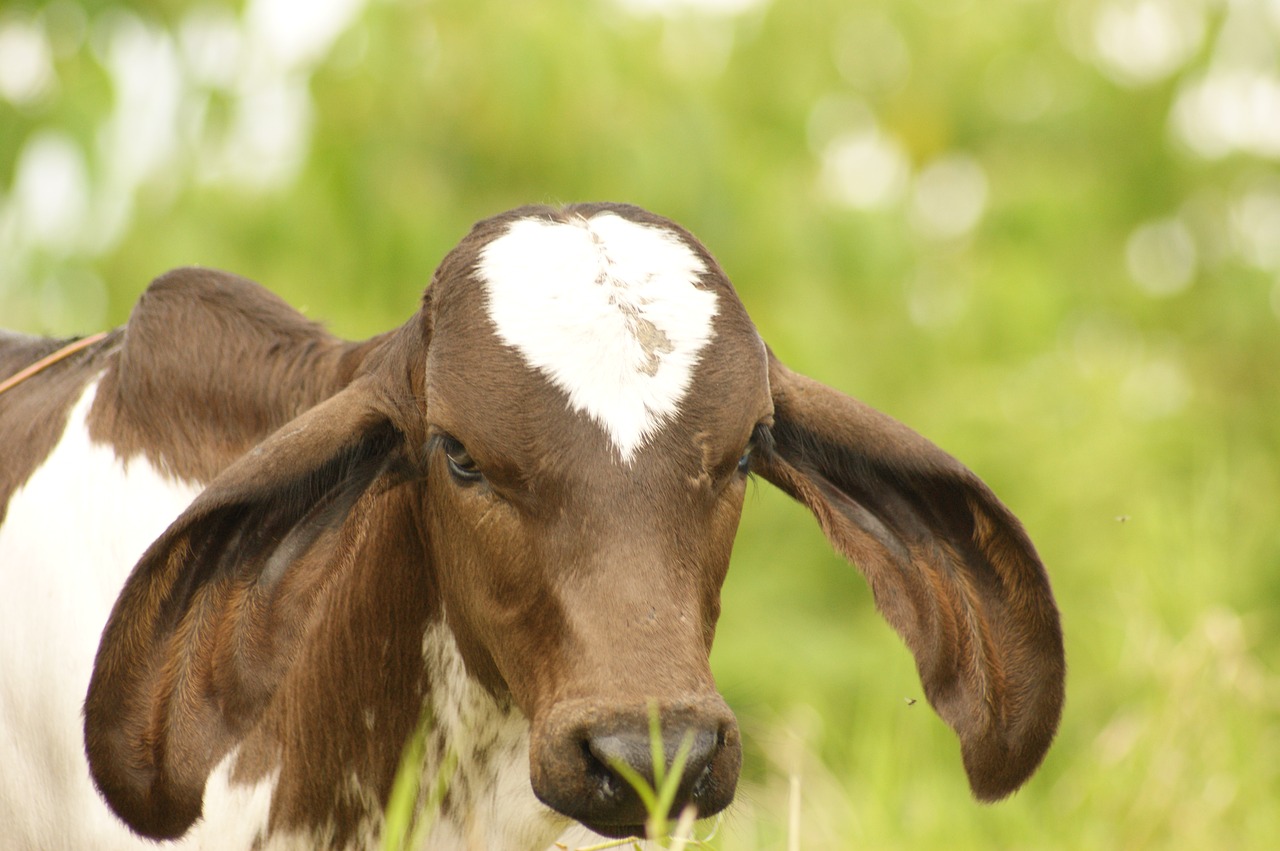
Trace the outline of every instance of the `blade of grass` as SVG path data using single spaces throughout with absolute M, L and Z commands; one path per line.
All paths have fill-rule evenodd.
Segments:
M 693 731 L 686 731 L 669 767 L 666 765 L 664 740 L 656 702 L 649 701 L 649 742 L 655 783 L 651 784 L 630 765 L 620 759 L 609 759 L 609 767 L 634 789 L 647 813 L 646 832 L 648 838 L 655 840 L 668 835 L 670 823 L 669 812 L 674 801 L 693 742 Z
M 447 752 L 420 807 L 421 783 L 428 736 L 434 720 L 428 711 L 412 737 L 406 743 L 386 807 L 382 841 L 382 851 L 406 851 L 418 848 L 424 844 L 447 791 L 457 764 L 456 753 L 451 750 Z
M 649 811 L 649 820 L 647 827 L 651 839 L 666 834 L 670 809 L 674 801 L 693 742 L 693 733 L 687 730 L 673 759 L 669 774 L 659 786 L 656 807 Z
M 432 724 L 428 714 L 405 746 L 401 756 L 401 760 L 385 810 L 382 847 L 384 851 L 403 851 L 412 826 L 420 786 L 421 766 L 425 753 L 427 731 Z
M 656 811 L 658 804 L 658 795 L 650 784 L 632 766 L 621 760 L 611 758 L 608 762 L 610 768 L 634 789 L 639 797 L 647 813 L 652 813 Z
M 799 851 L 800 847 L 799 835 L 801 818 L 801 787 L 799 774 L 792 774 L 789 781 L 789 807 L 788 830 L 788 851 Z
M 696 807 L 690 804 L 684 807 L 671 835 L 672 840 L 671 851 L 684 851 L 685 847 L 692 841 L 699 845 L 703 844 L 692 837 L 697 814 Z

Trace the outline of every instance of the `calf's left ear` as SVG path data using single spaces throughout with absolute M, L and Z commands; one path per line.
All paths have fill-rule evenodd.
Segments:
M 930 442 L 888 416 L 784 367 L 770 352 L 770 379 L 775 408 L 772 445 L 757 453 L 752 469 L 809 508 L 836 550 L 855 564 L 868 581 L 878 609 L 912 651 L 928 701 L 960 737 L 964 762 L 974 795 L 983 800 L 998 800 L 1016 790 L 1039 766 L 1057 730 L 1064 698 L 1065 660 L 1059 617 L 1045 569 L 1020 523 L 975 474 Z
M 316 599 L 361 533 L 361 524 L 346 522 L 364 499 L 404 480 L 403 438 L 377 406 L 377 393 L 358 381 L 281 428 L 219 475 L 145 553 L 126 582 L 103 632 L 85 704 L 85 744 L 93 781 L 116 813 L 139 833 L 154 838 L 180 837 L 201 813 L 204 788 L 210 771 L 260 717 L 290 662 Z

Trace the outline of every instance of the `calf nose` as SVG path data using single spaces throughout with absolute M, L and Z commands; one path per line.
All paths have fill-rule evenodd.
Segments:
M 604 785 L 619 789 L 632 785 L 636 776 L 655 791 L 669 783 L 672 772 L 679 771 L 676 796 L 677 800 L 695 800 L 701 791 L 700 785 L 707 783 L 713 757 L 723 744 L 724 733 L 719 728 L 686 728 L 679 730 L 661 730 L 662 743 L 654 742 L 650 731 L 631 728 L 588 736 L 585 743 L 589 756 L 596 760 L 595 772 Z M 663 763 L 660 768 L 654 764 L 655 757 L 661 758 Z
M 535 793 L 546 805 L 585 824 L 595 832 L 617 837 L 642 834 L 650 815 L 634 784 L 660 789 L 665 784 L 675 785 L 667 818 L 677 816 L 687 805 L 694 805 L 700 818 L 710 816 L 727 806 L 733 798 L 742 755 L 736 721 L 718 694 L 658 707 L 659 738 L 651 736 L 650 710 L 646 706 L 612 707 L 593 701 L 567 701 L 553 708 L 544 721 L 535 724 L 531 744 L 531 779 Z M 680 752 L 684 753 L 682 765 L 674 765 Z

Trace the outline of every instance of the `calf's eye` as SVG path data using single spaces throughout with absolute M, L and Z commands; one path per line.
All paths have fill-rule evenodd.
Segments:
M 752 459 L 757 450 L 762 446 L 768 451 L 772 445 L 772 436 L 768 426 L 763 423 L 756 426 L 749 441 L 738 462 L 737 469 L 740 475 L 748 475 L 751 470 Z
M 451 475 L 459 482 L 468 483 L 476 482 L 483 478 L 483 474 L 474 460 L 461 442 L 451 436 L 441 437 L 440 445 L 445 455 L 447 466 Z

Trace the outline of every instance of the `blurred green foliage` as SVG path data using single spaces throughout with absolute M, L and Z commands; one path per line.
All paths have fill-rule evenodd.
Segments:
M 1280 412 L 1275 391 L 1280 354 L 1280 11 L 1263 0 L 778 0 L 732 4 L 591 0 L 515 3 L 464 0 L 205 3 L 20 1 L 0 9 L 0 325 L 65 336 L 120 323 L 149 279 L 175 264 L 222 266 L 261 281 L 344 336 L 370 335 L 407 319 L 438 261 L 474 220 L 522 203 L 604 199 L 632 201 L 679 220 L 711 246 L 779 357 L 909 423 L 975 468 L 1024 520 L 1049 565 L 1064 614 L 1071 671 L 1064 728 L 1041 773 L 1011 801 L 987 809 L 970 802 L 953 737 L 923 704 L 910 657 L 876 615 L 857 573 L 831 554 L 806 513 L 763 484 L 749 497 L 712 664 L 743 723 L 749 749 L 742 801 L 716 839 L 725 848 L 784 847 L 789 776 L 801 777 L 804 848 L 1266 848 L 1280 835 L 1280 463 Z

